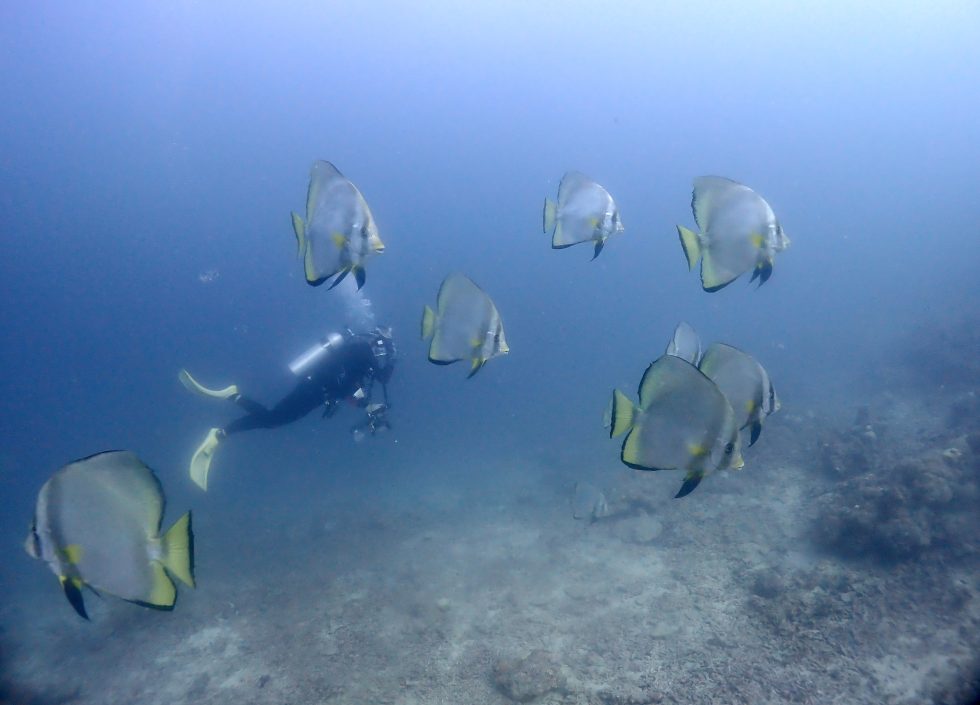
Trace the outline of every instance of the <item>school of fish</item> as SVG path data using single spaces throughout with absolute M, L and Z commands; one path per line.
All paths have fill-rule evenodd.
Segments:
M 193 588 L 194 542 L 190 512 L 183 514 L 166 532 L 160 533 L 166 499 L 155 473 L 132 452 L 114 449 L 77 460 L 56 471 L 40 489 L 25 548 L 29 555 L 44 562 L 57 577 L 73 610 L 88 620 L 82 590 L 105 593 L 148 607 L 172 609 L 178 596 L 173 578 Z M 647 471 L 676 470 L 684 473 L 676 498 L 690 494 L 705 477 L 717 471 L 744 467 L 743 449 L 758 441 L 765 418 L 781 406 L 765 368 L 749 354 L 724 343 L 713 343 L 703 352 L 698 334 L 688 323 L 680 322 L 663 353 L 649 365 L 640 379 L 637 402 L 615 389 L 603 419 L 611 437 L 624 435 L 620 460 L 629 467 Z M 723 177 L 703 176 L 695 178 L 691 205 L 698 232 L 678 224 L 677 230 L 687 263 L 692 270 L 700 263 L 701 285 L 706 292 L 716 292 L 749 271 L 760 286 L 771 278 L 776 256 L 790 244 L 768 202 L 747 186 Z M 318 159 L 311 169 L 304 216 L 292 212 L 292 224 L 305 281 L 315 287 L 331 280 L 330 289 L 351 274 L 359 290 L 365 283 L 369 259 L 385 251 L 374 217 L 362 192 L 331 163 Z M 464 274 L 449 273 L 438 290 L 435 307 L 423 306 L 421 337 L 429 341 L 428 360 L 440 366 L 465 361 L 471 378 L 490 360 L 509 353 L 502 317 L 490 296 Z M 625 231 L 616 202 L 604 187 L 578 171 L 568 171 L 561 179 L 556 200 L 545 199 L 541 223 L 555 250 L 592 242 L 594 260 L 610 238 Z M 577 488 L 578 513 L 600 516 L 606 500 L 592 488 Z M 195 389 L 200 386 L 185 371 L 180 382 Z M 237 390 L 231 387 L 214 393 L 225 396 Z

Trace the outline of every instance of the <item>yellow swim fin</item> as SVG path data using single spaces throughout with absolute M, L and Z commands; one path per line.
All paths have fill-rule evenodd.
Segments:
M 205 438 L 192 457 L 190 464 L 190 475 L 192 480 L 205 491 L 207 490 L 207 480 L 213 455 L 220 441 L 219 432 L 222 430 L 218 428 L 211 428 Z
M 178 375 L 178 379 L 186 389 L 200 395 L 213 398 L 226 399 L 233 397 L 239 393 L 238 387 L 234 384 L 222 389 L 210 389 L 205 387 L 195 380 L 186 370 L 182 369 Z

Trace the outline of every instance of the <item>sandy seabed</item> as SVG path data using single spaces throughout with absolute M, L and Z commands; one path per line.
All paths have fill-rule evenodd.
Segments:
M 687 499 L 672 500 L 681 476 L 623 470 L 612 457 L 606 468 L 576 470 L 573 459 L 496 458 L 481 473 L 494 481 L 458 489 L 441 483 L 419 488 L 405 507 L 325 504 L 300 521 L 269 525 L 198 549 L 198 590 L 184 590 L 173 613 L 158 613 L 111 599 L 88 599 L 93 622 L 82 623 L 52 589 L 13 597 L 1 608 L 4 703 L 30 704 L 199 703 L 503 705 L 517 701 L 553 705 L 641 705 L 647 703 L 786 703 L 897 704 L 961 702 L 975 686 L 980 645 L 980 576 L 975 551 L 953 562 L 940 551 L 889 564 L 844 560 L 816 550 L 811 543 L 817 500 L 828 488 L 819 472 L 813 418 L 785 412 L 772 418 L 743 471 L 709 478 Z M 594 520 L 572 518 L 573 487 L 578 479 L 592 481 L 603 490 L 608 507 Z M 205 516 L 197 516 L 198 535 L 216 534 Z

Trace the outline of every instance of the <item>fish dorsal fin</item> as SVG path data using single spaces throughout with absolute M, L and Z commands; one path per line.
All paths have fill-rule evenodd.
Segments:
M 324 160 L 317 160 L 312 167 L 308 191 L 306 207 L 306 222 L 309 223 L 313 221 L 314 214 L 321 190 L 324 184 L 335 178 L 346 179 L 332 163 Z
M 655 398 L 659 396 L 671 381 L 671 377 L 681 371 L 681 374 L 686 374 L 687 368 L 697 369 L 687 361 L 673 355 L 663 355 L 648 366 L 640 382 L 638 392 L 640 409 L 646 409 Z
M 720 201 L 724 199 L 725 195 L 736 189 L 745 188 L 742 184 L 727 178 L 715 176 L 703 176 L 695 179 L 692 194 L 692 209 L 695 220 L 702 234 L 706 234 L 711 229 L 711 218 Z
M 589 177 L 580 172 L 572 170 L 565 173 L 559 186 L 558 199 L 558 208 L 560 209 L 577 190 L 594 183 Z

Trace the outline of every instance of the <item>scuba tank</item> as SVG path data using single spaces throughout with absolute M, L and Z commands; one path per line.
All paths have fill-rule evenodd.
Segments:
M 297 376 L 302 376 L 310 367 L 314 366 L 321 361 L 324 357 L 343 343 L 344 337 L 338 333 L 331 333 L 319 341 L 299 356 L 289 364 L 289 368 L 292 373 Z

